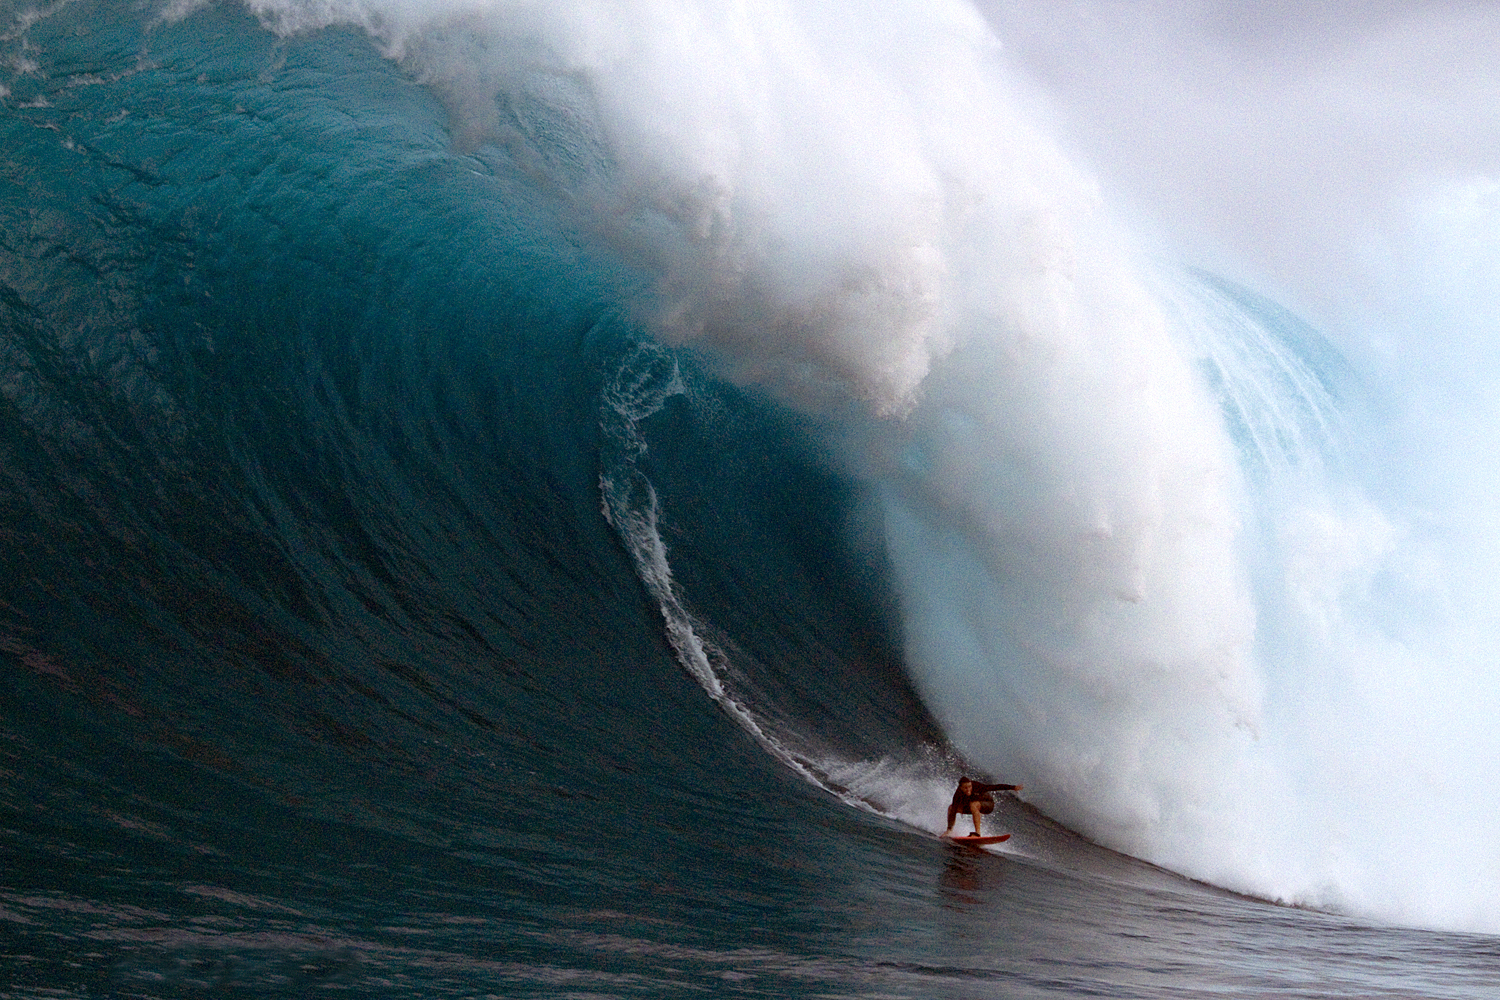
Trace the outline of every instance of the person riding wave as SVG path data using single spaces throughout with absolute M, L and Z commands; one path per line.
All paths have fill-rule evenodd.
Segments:
M 972 815 L 974 830 L 973 836 L 981 836 L 981 815 L 993 812 L 996 803 L 991 793 L 998 791 L 1020 791 L 1023 786 L 1019 784 L 987 784 L 976 782 L 968 776 L 961 776 L 948 811 L 946 835 L 951 835 L 957 818 L 962 813 L 967 812 Z

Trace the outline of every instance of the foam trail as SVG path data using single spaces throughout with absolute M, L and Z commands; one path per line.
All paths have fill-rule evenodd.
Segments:
M 654 488 L 636 464 L 648 448 L 638 423 L 658 411 L 666 400 L 685 391 L 675 360 L 658 346 L 644 341 L 631 348 L 602 397 L 601 420 L 604 441 L 600 477 L 603 516 L 617 532 L 637 567 L 637 574 L 660 607 L 668 639 L 682 665 L 727 712 L 779 758 L 799 769 L 803 766 L 768 735 L 745 706 L 730 696 L 711 660 L 719 653 L 703 641 L 673 582 L 666 549 L 658 529 L 658 499 Z
M 957 0 L 863 3 L 816 11 L 797 5 L 253 0 L 250 6 L 279 31 L 357 23 L 450 100 L 460 141 L 495 145 L 569 193 L 585 230 L 652 278 L 628 306 L 665 341 L 709 352 L 732 380 L 762 387 L 809 413 L 840 416 L 836 441 L 878 498 L 902 596 L 911 675 L 960 752 L 1015 781 L 1048 813 L 1105 844 L 1237 889 L 1408 921 L 1500 931 L 1500 865 L 1479 855 L 1500 837 L 1500 817 L 1486 796 L 1494 746 L 1478 720 L 1500 702 L 1482 666 L 1497 643 L 1472 617 L 1485 607 L 1484 569 L 1435 534 L 1413 531 L 1412 510 L 1371 488 L 1353 468 L 1346 405 L 1332 390 L 1328 358 L 1282 320 L 1200 276 L 1166 290 L 1116 230 L 1094 186 L 1029 122 L 982 17 Z M 632 471 L 630 419 L 620 414 L 620 451 L 602 482 L 606 513 L 628 541 L 683 661 L 727 711 L 755 726 L 752 709 L 727 697 L 711 653 L 675 594 L 654 525 L 655 495 Z M 1405 810 L 1421 840 L 1399 846 L 1381 829 L 1389 767 L 1441 774 L 1424 807 Z M 1458 566 L 1451 609 L 1419 582 Z
M 690 392 L 671 353 L 656 343 L 640 340 L 627 349 L 601 399 L 602 448 L 600 483 L 603 516 L 617 533 L 636 567 L 637 574 L 661 612 L 667 638 L 679 663 L 715 702 L 769 753 L 801 777 L 855 807 L 904 821 L 915 827 L 940 833 L 948 793 L 950 762 L 933 760 L 851 760 L 805 744 L 799 734 L 773 724 L 736 692 L 730 679 L 734 668 L 725 652 L 703 637 L 704 627 L 693 615 L 673 579 L 666 548 L 659 530 L 659 501 L 655 489 L 638 465 L 648 447 L 639 423 L 659 411 L 669 398 Z

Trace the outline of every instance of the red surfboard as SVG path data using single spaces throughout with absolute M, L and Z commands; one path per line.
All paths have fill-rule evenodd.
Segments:
M 1003 842 L 1011 838 L 1011 833 L 993 836 L 945 836 L 945 838 L 955 843 L 975 847 Z

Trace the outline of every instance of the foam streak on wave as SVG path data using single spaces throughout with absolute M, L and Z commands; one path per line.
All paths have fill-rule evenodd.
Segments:
M 612 382 L 604 390 L 601 411 L 601 426 L 604 442 L 601 457 L 600 487 L 603 516 L 619 535 L 636 568 L 637 574 L 660 610 L 668 640 L 680 665 L 702 686 L 710 698 L 775 757 L 813 783 L 821 785 L 810 761 L 777 739 L 744 703 L 731 694 L 721 676 L 725 662 L 724 653 L 703 639 L 674 582 L 658 523 L 659 505 L 655 489 L 636 463 L 648 448 L 638 423 L 660 410 L 668 398 L 686 392 L 676 361 L 660 345 L 640 341 L 627 352 Z
M 703 625 L 693 615 L 675 583 L 659 524 L 660 505 L 656 490 L 638 464 L 649 448 L 639 424 L 660 410 L 669 398 L 690 392 L 671 352 L 651 341 L 638 341 L 627 348 L 602 396 L 600 415 L 602 438 L 600 484 L 603 516 L 618 534 L 642 582 L 661 612 L 665 634 L 679 664 L 695 679 L 714 702 L 776 759 L 812 784 L 834 794 L 849 805 L 937 831 L 936 819 L 941 816 L 946 782 L 919 761 L 900 763 L 890 756 L 877 761 L 850 760 L 822 749 L 800 746 L 799 734 L 779 727 L 762 717 L 728 682 L 734 668 L 725 652 L 703 637 Z

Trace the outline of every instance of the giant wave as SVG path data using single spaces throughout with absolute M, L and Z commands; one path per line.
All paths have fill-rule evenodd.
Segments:
M 5 294 L 12 579 L 48 558 L 58 602 L 8 591 L 7 652 L 33 674 L 131 704 L 171 693 L 128 694 L 65 661 L 179 657 L 231 634 L 235 654 L 335 676 L 320 629 L 339 623 L 344 657 L 374 656 L 405 677 L 386 627 L 449 634 L 460 647 L 529 663 L 525 640 L 485 609 L 491 586 L 525 619 L 529 563 L 544 563 L 557 539 L 516 537 L 514 524 L 595 524 L 564 576 L 611 588 L 605 529 L 621 544 L 679 663 L 772 757 L 853 805 L 935 832 L 955 759 L 1024 783 L 1037 809 L 1097 843 L 1238 892 L 1417 925 L 1500 931 L 1500 868 L 1486 853 L 1500 819 L 1484 792 L 1496 745 L 1482 719 L 1495 702 L 1483 506 L 1444 505 L 1462 454 L 1430 459 L 1413 485 L 1390 462 L 1442 431 L 1391 417 L 1408 402 L 1282 307 L 1233 283 L 1142 252 L 1095 183 L 1034 122 L 989 25 L 966 3 L 871 3 L 846 6 L 258 0 L 239 6 L 171 3 L 135 27 L 29 8 L 6 33 L 9 160 Z M 735 480 L 756 447 L 772 445 L 801 469 L 803 493 Z M 471 580 L 466 542 L 507 546 L 509 581 Z M 70 76 L 68 32 L 85 23 L 109 64 Z M 841 671 L 867 671 L 877 695 L 869 712 L 840 705 Z M 807 614 L 800 636 L 757 637 L 778 601 Z M 332 64 L 370 39 L 388 64 L 352 74 Z M 829 552 L 838 572 L 759 549 Z M 917 705 L 884 659 L 895 633 Z M 1394 837 L 1392 783 L 1416 784 Z M 317 724 L 349 745 L 365 739 L 347 719 Z M 288 66 L 287 53 L 308 36 L 335 40 Z M 172 89 L 130 89 L 166 64 Z M 92 540 L 60 553 L 47 539 L 72 531 Z M 202 37 L 211 55 L 159 56 Z

